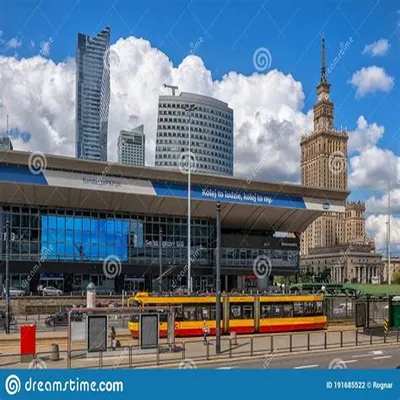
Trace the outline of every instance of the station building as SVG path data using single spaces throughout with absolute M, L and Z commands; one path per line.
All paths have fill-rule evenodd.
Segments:
M 6 251 L 6 220 L 10 229 L 8 253 L 11 277 L 11 286 L 35 293 L 39 284 L 56 286 L 67 293 L 83 291 L 91 280 L 99 289 L 121 291 L 152 290 L 161 283 L 164 291 L 187 285 L 187 175 L 180 172 L 157 168 L 127 166 L 103 162 L 15 151 L 0 151 L 0 278 L 4 283 Z M 299 269 L 299 237 L 309 224 L 325 212 L 345 212 L 346 191 L 323 189 L 288 184 L 251 181 L 230 177 L 193 173 L 191 189 L 191 250 L 193 289 L 199 291 L 213 291 L 215 287 L 216 251 L 216 209 L 219 202 L 221 211 L 221 277 L 222 290 L 264 288 L 270 284 L 274 276 L 298 275 Z M 256 265 L 261 260 L 268 259 L 271 270 L 267 276 L 257 274 Z

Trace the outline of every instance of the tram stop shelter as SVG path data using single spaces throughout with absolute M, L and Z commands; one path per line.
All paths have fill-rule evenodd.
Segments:
M 335 297 L 340 298 L 339 302 L 344 302 L 343 297 L 339 297 L 342 295 L 351 302 L 350 312 L 354 310 L 355 323 L 357 327 L 368 329 L 383 328 L 386 326 L 388 330 L 391 328 L 400 328 L 400 285 L 370 284 L 341 284 L 319 283 L 300 283 L 291 286 L 289 291 L 294 292 L 298 291 L 305 292 L 324 292 L 328 299 Z

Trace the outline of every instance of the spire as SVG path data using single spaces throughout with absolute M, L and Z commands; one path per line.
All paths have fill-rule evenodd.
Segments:
M 325 44 L 324 33 L 322 33 L 322 53 L 321 58 L 322 63 L 321 70 L 321 83 L 327 83 L 326 71 L 325 62 Z

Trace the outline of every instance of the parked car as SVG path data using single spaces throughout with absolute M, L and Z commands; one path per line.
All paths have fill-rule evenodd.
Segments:
M 352 314 L 353 307 L 351 302 L 347 302 L 349 303 L 342 303 L 333 309 L 333 315 L 336 317 L 342 317 L 351 316 Z
M 63 295 L 63 291 L 52 286 L 47 286 L 42 289 L 42 294 L 45 296 L 59 296 Z
M 68 310 L 62 310 L 52 315 L 51 315 L 45 319 L 45 324 L 48 326 L 67 326 L 68 322 Z M 82 314 L 78 312 L 74 312 L 72 313 L 71 314 L 71 321 L 82 321 L 83 319 Z
M 25 293 L 25 291 L 23 290 L 11 287 L 10 288 L 10 292 L 9 290 L 10 296 L 11 297 L 16 297 L 23 296 Z M 4 286 L 3 291 L 3 296 L 7 295 L 6 294 L 6 290 Z

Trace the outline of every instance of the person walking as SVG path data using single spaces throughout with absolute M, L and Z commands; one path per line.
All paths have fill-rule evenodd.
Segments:
M 207 324 L 206 320 L 204 320 L 203 327 L 203 345 L 207 345 L 208 343 L 207 336 L 210 332 L 210 329 Z
M 111 347 L 114 352 L 116 348 L 116 332 L 114 327 L 111 327 L 110 340 L 111 338 Z

